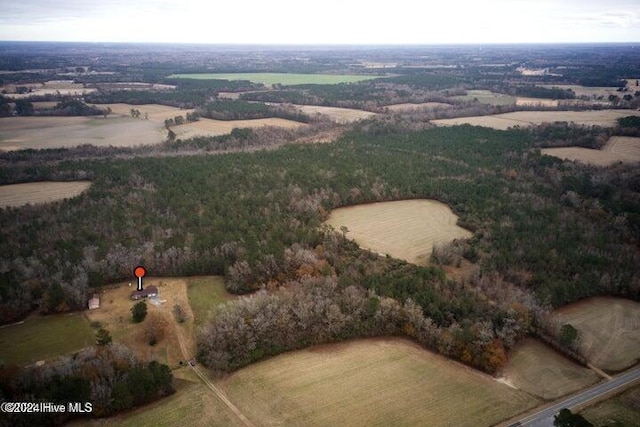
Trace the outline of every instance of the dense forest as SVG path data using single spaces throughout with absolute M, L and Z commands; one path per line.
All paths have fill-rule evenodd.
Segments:
M 423 317 L 419 329 L 400 320 L 392 333 L 424 334 L 425 345 L 491 372 L 504 351 L 523 333 L 554 334 L 554 326 L 545 320 L 547 309 L 593 295 L 608 294 L 640 299 L 640 280 L 636 266 L 640 264 L 640 195 L 638 170 L 624 164 L 604 169 L 569 163 L 541 155 L 538 149 L 547 140 L 563 140 L 566 146 L 586 137 L 581 129 L 562 126 L 528 130 L 499 131 L 469 126 L 430 129 L 399 135 L 365 123 L 333 144 L 284 147 L 278 150 L 210 156 L 63 161 L 57 164 L 8 162 L 0 177 L 4 184 L 32 175 L 92 179 L 91 189 L 76 199 L 45 205 L 0 210 L 0 304 L 3 322 L 15 321 L 37 307 L 48 313 L 84 308 L 88 289 L 129 277 L 134 266 L 141 263 L 156 275 L 224 274 L 229 291 L 240 293 L 283 286 L 293 293 L 313 276 L 344 292 L 358 293 L 360 302 L 372 304 L 359 321 L 364 322 L 361 330 L 322 330 L 302 341 L 263 348 L 259 346 L 253 354 L 232 356 L 226 365 L 215 365 L 207 351 L 207 340 L 201 340 L 201 359 L 223 370 L 236 367 L 267 354 L 315 342 L 386 332 L 371 325 L 387 297 L 396 301 L 398 320 L 409 315 L 399 308 L 411 300 Z M 475 234 L 455 249 L 462 257 L 481 266 L 480 275 L 464 283 L 449 282 L 436 270 L 367 254 L 320 225 L 331 209 L 352 204 L 414 198 L 436 199 L 448 204 L 460 218 L 458 223 Z M 346 315 L 341 301 L 330 299 L 324 306 Z M 289 294 L 275 294 L 268 297 L 288 305 Z M 312 298 L 306 308 L 312 310 L 318 300 Z M 243 339 L 255 341 L 248 332 Z

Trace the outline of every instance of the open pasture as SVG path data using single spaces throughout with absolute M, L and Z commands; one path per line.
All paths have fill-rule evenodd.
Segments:
M 555 99 L 530 98 L 527 97 L 518 97 L 515 102 L 517 106 L 522 106 L 549 107 L 556 107 L 559 105 L 559 101 Z
M 618 118 L 624 117 L 632 115 L 636 116 L 640 116 L 640 111 L 630 110 L 592 110 L 588 111 L 520 111 L 494 115 L 465 117 L 446 119 L 433 120 L 432 123 L 443 126 L 453 126 L 465 124 L 487 127 L 500 130 L 505 130 L 511 127 L 518 126 L 528 126 L 556 122 L 572 122 L 579 125 L 611 127 L 615 126 Z
M 116 103 L 112 104 L 95 104 L 96 107 L 104 109 L 111 108 L 112 114 L 121 116 L 130 117 L 132 108 L 141 112 L 140 118 L 145 118 L 145 114 L 147 119 L 164 125 L 164 120 L 178 116 L 186 116 L 186 113 L 192 113 L 193 109 L 185 109 L 157 104 L 152 104 L 136 105 L 121 103 Z
M 380 76 L 332 74 L 307 74 L 285 73 L 200 73 L 196 74 L 175 74 L 168 77 L 173 78 L 178 78 L 201 79 L 209 80 L 213 79 L 224 80 L 245 80 L 266 85 L 274 85 L 278 84 L 285 85 L 318 84 L 328 84 L 351 83 L 379 78 Z
M 591 99 L 595 99 L 602 98 L 606 100 L 608 99 L 609 95 L 615 95 L 621 98 L 624 93 L 618 92 L 616 87 L 592 87 L 577 85 L 559 85 L 556 84 L 552 85 L 539 85 L 543 87 L 550 89 L 556 88 L 564 90 L 571 90 L 575 93 L 576 97 L 587 97 Z
M 215 136 L 227 134 L 236 128 L 257 128 L 266 126 L 270 126 L 288 128 L 296 128 L 304 126 L 306 124 L 290 120 L 279 118 L 270 118 L 226 121 L 202 118 L 198 121 L 172 127 L 178 138 L 186 139 L 198 136 Z
M 439 102 L 427 102 L 425 103 L 407 103 L 388 105 L 384 107 L 390 112 L 398 112 L 414 110 L 420 110 L 425 109 L 425 110 L 445 108 L 450 108 L 453 106 L 451 104 Z
M 33 96 L 54 95 L 65 95 L 78 96 L 93 92 L 94 92 L 98 89 L 86 88 L 83 84 L 65 80 L 53 80 L 42 83 L 12 84 L 0 87 L 0 90 L 4 90 L 7 92 L 6 96 L 11 99 L 25 99 Z M 25 87 L 31 91 L 22 94 L 16 93 L 17 87 Z
M 504 368 L 501 374 L 507 381 L 518 389 L 537 396 L 546 400 L 554 399 L 574 392 L 587 387 L 598 381 L 600 377 L 594 372 L 577 364 L 539 341 L 532 339 L 527 339 L 516 347 L 510 355 L 508 366 Z
M 472 233 L 456 225 L 457 217 L 447 205 L 433 200 L 406 200 L 404 201 L 384 202 L 345 207 L 333 210 L 326 222 L 339 232 L 344 225 L 348 228 L 346 236 L 354 240 L 362 247 L 384 255 L 388 254 L 396 258 L 420 265 L 427 264 L 434 245 L 450 242 L 455 239 L 472 237 Z
M 232 402 L 252 421 L 259 425 L 296 425 L 315 426 L 338 425 L 361 426 L 418 425 L 431 426 L 439 425 L 472 426 L 493 425 L 536 405 L 538 401 L 526 393 L 515 390 L 487 376 L 430 352 L 403 338 L 361 340 L 315 347 L 278 356 L 242 369 L 219 382 Z
M 16 207 L 28 204 L 37 204 L 50 202 L 78 196 L 91 185 L 91 181 L 52 182 L 38 182 L 6 185 L 0 186 L 0 208 L 9 207 Z
M 464 101 L 472 101 L 476 100 L 481 103 L 493 105 L 508 105 L 516 103 L 516 97 L 504 94 L 492 92 L 488 90 L 468 90 L 466 95 L 453 96 L 452 99 Z
M 597 297 L 588 299 L 557 309 L 554 315 L 561 324 L 571 324 L 580 332 L 580 347 L 590 362 L 595 366 L 610 372 L 621 371 L 637 363 L 640 359 L 640 303 L 626 299 L 610 297 Z
M 188 301 L 194 316 L 194 323 L 201 326 L 209 317 L 213 310 L 217 305 L 222 304 L 234 298 L 234 296 L 227 291 L 224 285 L 224 279 L 220 276 L 200 276 L 187 279 L 187 287 Z
M 366 119 L 376 115 L 375 113 L 367 111 L 355 109 L 335 107 L 304 105 L 293 105 L 307 115 L 312 116 L 318 114 L 327 116 L 334 122 L 343 124 L 357 121 L 362 119 Z
M 583 416 L 595 426 L 600 427 L 612 426 L 617 427 L 635 427 L 640 425 L 640 386 L 637 386 L 619 395 L 611 398 L 599 403 L 580 412 Z
M 99 117 L 9 117 L 0 119 L 0 151 L 10 151 L 30 148 L 35 149 L 58 148 L 66 148 L 86 144 L 91 144 L 97 146 L 114 146 L 123 147 L 158 143 L 166 138 L 166 131 L 157 123 L 149 120 L 137 119 L 125 117 Z
M 619 162 L 628 163 L 640 162 L 640 138 L 615 136 L 610 138 L 606 145 L 600 150 L 591 149 L 579 147 L 566 147 L 542 149 L 541 153 L 567 160 L 577 161 L 594 165 L 606 167 Z
M 46 316 L 33 316 L 22 322 L 0 327 L 0 358 L 7 364 L 25 365 L 34 363 L 40 360 L 47 360 L 77 351 L 87 346 L 94 344 L 95 336 L 87 320 L 82 313 L 74 313 Z

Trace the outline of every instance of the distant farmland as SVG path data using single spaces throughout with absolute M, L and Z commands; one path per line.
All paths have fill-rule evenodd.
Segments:
M 177 74 L 169 76 L 172 78 L 181 78 L 210 80 L 214 79 L 223 80 L 246 80 L 267 85 L 273 85 L 277 84 L 288 85 L 315 84 L 328 84 L 351 83 L 379 78 L 379 76 L 355 75 L 314 74 L 275 73 L 199 73 L 197 74 Z
M 16 207 L 28 204 L 37 204 L 51 202 L 77 196 L 87 189 L 91 185 L 91 181 L 52 182 L 39 182 L 15 184 L 0 186 L 0 208 L 9 207 Z

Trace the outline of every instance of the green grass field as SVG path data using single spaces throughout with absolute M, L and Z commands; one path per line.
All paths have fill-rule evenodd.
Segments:
M 281 84 L 286 85 L 315 84 L 327 84 L 350 83 L 379 78 L 378 76 L 353 75 L 311 74 L 279 73 L 200 73 L 196 74 L 175 74 L 168 77 L 173 78 L 204 79 L 209 80 L 213 79 L 226 80 L 246 80 L 267 85 Z
M 202 325 L 206 320 L 214 307 L 227 301 L 233 298 L 233 295 L 227 292 L 224 286 L 223 278 L 219 276 L 209 276 L 207 277 L 193 277 L 187 279 L 187 290 L 189 302 L 194 316 L 196 326 Z
M 68 315 L 58 315 L 30 318 L 21 323 L 0 328 L 0 357 L 7 364 L 14 364 L 21 365 L 34 363 L 40 360 L 49 359 L 74 352 L 86 346 L 93 345 L 95 340 L 95 335 L 88 322 L 82 314 L 75 313 Z

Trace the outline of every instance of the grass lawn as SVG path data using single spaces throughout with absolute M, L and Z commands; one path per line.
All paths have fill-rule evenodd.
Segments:
M 206 320 L 214 307 L 227 301 L 233 298 L 233 295 L 227 292 L 224 286 L 224 281 L 222 277 L 218 276 L 208 276 L 204 277 L 192 277 L 187 279 L 187 292 L 190 306 L 194 315 L 196 327 L 202 325 Z
M 379 76 L 352 75 L 313 74 L 275 73 L 200 73 L 196 74 L 176 74 L 169 77 L 174 78 L 204 79 L 209 80 L 213 79 L 226 80 L 246 80 L 267 85 L 281 84 L 286 85 L 315 84 L 327 84 L 350 83 L 379 78 Z
M 40 360 L 49 359 L 74 352 L 84 347 L 94 344 L 95 335 L 84 315 L 80 313 L 68 314 L 29 318 L 20 324 L 10 325 L 0 328 L 0 357 L 7 364 L 14 364 L 21 365 L 34 363 Z

